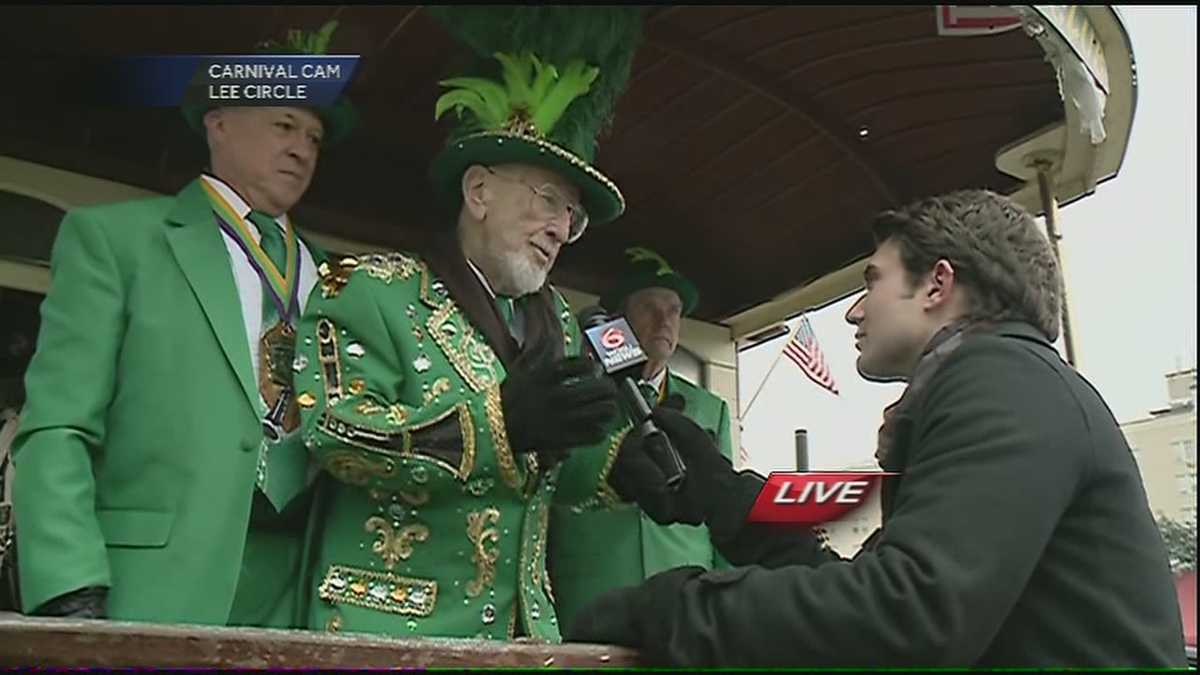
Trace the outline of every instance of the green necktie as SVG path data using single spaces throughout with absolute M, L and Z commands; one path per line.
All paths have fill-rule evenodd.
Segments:
M 259 231 L 261 237 L 260 244 L 264 252 L 282 275 L 286 273 L 286 266 L 287 252 L 283 234 L 274 218 L 260 211 L 250 211 L 249 218 Z M 263 330 L 268 329 L 278 318 L 278 311 L 274 302 L 271 297 L 271 290 L 264 285 L 263 292 Z
M 304 486 L 306 466 L 305 462 L 295 460 L 295 453 L 304 449 L 299 443 L 282 442 L 274 445 L 265 440 L 260 449 L 257 486 L 278 510 L 288 503 Z M 251 211 L 248 218 L 258 229 L 261 237 L 260 246 L 281 274 L 285 274 L 287 253 L 284 235 L 274 218 L 260 211 Z M 263 284 L 263 293 L 261 334 L 269 331 L 281 318 L 268 286 Z M 290 454 L 292 461 L 288 461 Z
M 515 306 L 513 298 L 505 296 L 496 296 L 496 303 L 499 313 L 510 333 L 514 333 L 514 326 Z

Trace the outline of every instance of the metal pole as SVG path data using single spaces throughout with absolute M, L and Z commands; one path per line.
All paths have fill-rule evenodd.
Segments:
M 795 429 L 796 472 L 807 472 L 809 468 L 808 446 L 807 429 Z
M 1061 311 L 1062 333 L 1068 363 L 1074 368 L 1077 364 L 1066 286 L 1066 272 L 1064 267 L 1059 245 L 1061 237 L 1058 230 L 1058 205 L 1053 191 L 1049 172 L 1050 164 L 1044 160 L 1036 161 L 1039 190 L 1044 213 L 1047 235 L 1064 281 L 1062 291 L 1062 302 Z

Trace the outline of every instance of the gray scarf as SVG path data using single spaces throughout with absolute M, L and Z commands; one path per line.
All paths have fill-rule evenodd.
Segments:
M 904 418 L 914 401 L 918 400 L 934 374 L 946 359 L 951 354 L 960 346 L 965 335 L 987 329 L 993 325 L 989 322 L 969 322 L 965 320 L 959 320 L 940 329 L 930 340 L 925 347 L 903 393 L 897 401 L 883 410 L 883 422 L 879 430 L 876 457 L 882 467 L 892 449 L 896 436 L 896 427 L 900 419 Z

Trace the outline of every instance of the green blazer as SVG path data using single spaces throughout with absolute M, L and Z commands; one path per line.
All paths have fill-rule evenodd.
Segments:
M 551 518 L 550 563 L 556 591 L 559 618 L 565 630 L 578 610 L 605 591 L 617 587 L 638 585 L 646 578 L 664 570 L 683 565 L 699 565 L 709 569 L 729 567 L 710 542 L 707 527 L 678 524 L 667 526 L 658 525 L 635 505 L 620 501 L 605 481 L 621 442 L 631 426 L 624 418 L 601 445 L 575 450 L 563 465 Z M 732 461 L 732 447 L 728 404 L 721 398 L 668 371 L 666 395 L 681 394 L 685 401 L 685 413 L 702 427 L 715 434 L 721 453 Z
M 519 635 L 547 642 L 560 641 L 545 562 L 549 506 L 557 470 L 538 468 L 534 454 L 515 455 L 508 442 L 499 389 L 507 370 L 481 331 L 426 260 L 399 252 L 348 257 L 321 269 L 320 294 L 314 292 L 298 331 L 295 380 L 306 443 L 330 477 L 315 509 L 312 539 L 309 628 L 401 636 L 473 637 L 506 641 Z M 578 354 L 580 344 L 578 327 L 564 299 L 553 290 L 554 318 L 560 322 L 565 354 Z
M 229 255 L 198 179 L 174 197 L 155 198 L 73 210 L 64 219 L 52 254 L 50 290 L 41 308 L 42 320 L 36 353 L 27 372 L 27 401 L 13 451 L 16 470 L 14 497 L 23 606 L 27 612 L 60 594 L 91 585 L 109 586 L 108 607 L 112 619 L 226 624 L 243 562 L 261 432 L 258 394 Z M 279 595 L 295 578 L 280 572 L 290 546 L 260 547 L 279 560 L 249 561 L 276 572 L 263 578 L 262 593 Z M 308 457 L 298 442 L 275 447 L 304 467 Z

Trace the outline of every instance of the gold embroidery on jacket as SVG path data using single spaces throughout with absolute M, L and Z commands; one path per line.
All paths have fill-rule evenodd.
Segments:
M 503 418 L 499 385 L 493 385 L 485 391 L 484 407 L 500 475 L 505 484 L 514 489 L 519 489 L 521 482 L 517 470 L 512 449 L 508 441 L 507 434 Z
M 429 528 L 423 524 L 417 523 L 402 526 L 398 530 L 385 518 L 378 516 L 373 516 L 365 522 L 365 528 L 367 532 L 376 534 L 377 538 L 372 547 L 372 551 L 380 556 L 387 570 L 391 571 L 400 560 L 407 560 L 412 555 L 414 542 L 418 543 L 425 542 L 430 534 Z
M 393 252 L 384 254 L 379 253 L 359 255 L 359 267 L 371 277 L 382 281 L 386 284 L 390 284 L 394 280 L 406 280 L 418 272 L 421 268 L 421 264 L 415 259 L 399 252 Z
M 318 589 L 318 595 L 323 600 L 334 603 L 342 603 L 401 615 L 430 616 L 435 608 L 438 587 L 436 580 L 399 576 L 389 572 L 379 572 L 332 564 L 327 571 Z
M 321 366 L 322 374 L 325 380 L 326 400 L 328 406 L 336 405 L 342 399 L 340 359 L 337 341 L 336 329 L 332 321 L 326 318 L 320 318 L 317 323 L 318 355 Z
M 321 283 L 322 296 L 327 299 L 337 297 L 348 282 L 351 274 L 358 266 L 358 260 L 353 257 L 344 257 L 334 263 L 322 262 L 318 268 Z
M 465 592 L 470 597 L 478 597 L 486 587 L 492 585 L 495 579 L 495 565 L 500 553 L 497 544 L 499 537 L 499 531 L 493 525 L 497 524 L 501 513 L 493 506 L 483 510 L 467 513 L 467 536 L 474 548 L 472 560 L 476 565 L 476 578 L 466 583 Z

